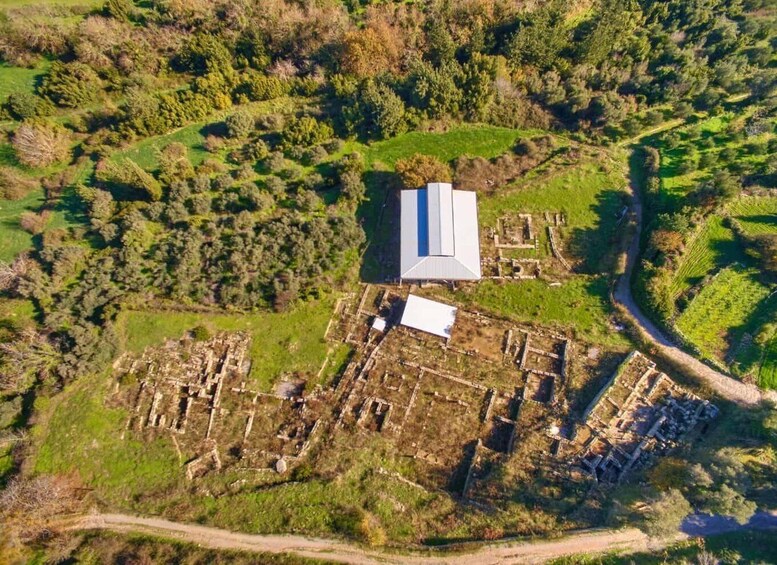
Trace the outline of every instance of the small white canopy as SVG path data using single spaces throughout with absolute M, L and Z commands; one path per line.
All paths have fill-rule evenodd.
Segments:
M 401 321 L 402 325 L 423 331 L 431 334 L 450 339 L 452 330 L 458 308 L 410 294 L 407 299 Z
M 382 318 L 376 316 L 374 319 L 372 324 L 372 328 L 378 331 L 383 332 L 386 330 L 386 320 Z

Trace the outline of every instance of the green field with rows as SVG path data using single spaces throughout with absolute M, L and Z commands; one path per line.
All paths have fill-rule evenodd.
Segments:
M 706 356 L 723 363 L 736 350 L 744 334 L 752 334 L 758 331 L 770 289 L 758 277 L 759 273 L 757 269 L 736 267 L 731 267 L 723 270 L 708 284 L 702 289 L 676 321 L 677 328 Z
M 743 259 L 743 253 L 732 230 L 724 225 L 723 217 L 713 215 L 694 237 L 683 256 L 679 267 L 675 274 L 672 287 L 673 295 L 677 297 L 694 285 L 698 283 L 711 271 Z
M 766 234 L 777 234 L 777 197 L 763 196 L 744 196 L 734 203 L 730 208 L 730 213 L 740 224 L 747 235 L 752 236 Z
M 777 389 L 777 334 L 771 340 L 763 356 L 758 377 L 759 384 L 766 388 Z

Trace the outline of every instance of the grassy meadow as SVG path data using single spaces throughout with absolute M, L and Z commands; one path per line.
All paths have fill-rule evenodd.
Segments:
M 265 312 L 250 314 L 216 314 L 196 312 L 126 310 L 120 314 L 117 325 L 126 352 L 139 353 L 147 347 L 160 346 L 166 339 L 179 339 L 188 331 L 200 324 L 212 331 L 246 331 L 252 335 L 250 354 L 252 362 L 251 376 L 262 390 L 269 390 L 276 379 L 283 374 L 301 373 L 313 378 L 322 366 L 328 354 L 328 346 L 323 338 L 334 308 L 334 296 L 302 304 L 288 312 L 280 313 Z

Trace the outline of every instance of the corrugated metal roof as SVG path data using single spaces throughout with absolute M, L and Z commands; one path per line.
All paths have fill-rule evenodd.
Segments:
M 473 192 L 454 190 L 447 183 L 432 183 L 425 189 L 403 191 L 401 195 L 401 278 L 412 280 L 476 280 L 481 277 L 476 194 Z M 432 242 L 434 226 L 446 226 L 446 220 L 433 224 L 430 210 L 436 207 L 430 204 L 430 200 L 436 197 L 445 198 L 445 194 L 450 194 L 450 224 L 452 228 L 452 255 L 442 254 L 451 250 L 450 244 L 440 239 L 437 246 Z M 434 184 L 443 187 L 430 190 Z M 437 206 L 438 214 L 444 208 Z
M 445 338 L 450 338 L 458 308 L 410 294 L 406 302 L 400 324 Z
M 454 237 L 454 222 L 452 188 L 450 184 L 444 183 L 430 183 L 427 187 L 427 206 L 429 255 L 438 256 L 453 256 L 455 252 Z

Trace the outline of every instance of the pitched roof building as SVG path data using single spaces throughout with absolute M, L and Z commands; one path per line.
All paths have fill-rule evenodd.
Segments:
M 429 183 L 426 188 L 417 190 L 404 190 L 401 194 L 401 246 L 400 279 L 411 280 L 479 280 L 481 276 L 476 194 L 468 191 L 453 190 L 449 183 Z

